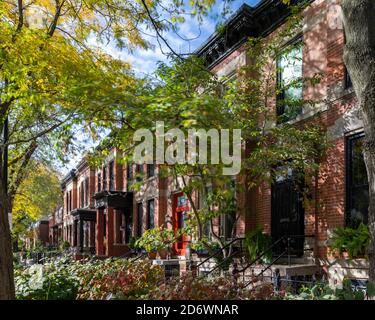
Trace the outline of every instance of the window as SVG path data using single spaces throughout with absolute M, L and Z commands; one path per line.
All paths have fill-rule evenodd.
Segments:
M 80 205 L 82 209 L 85 205 L 85 196 L 84 181 L 82 181 L 80 185 Z
M 70 193 L 66 192 L 65 200 L 66 204 L 65 202 L 66 208 L 66 212 L 69 212 L 69 194 Z
M 105 167 L 103 167 L 103 173 L 102 171 L 103 177 L 102 175 L 103 181 L 103 190 L 106 191 L 108 186 L 107 183 L 108 183 L 107 180 L 107 168 Z
M 69 212 L 72 211 L 72 190 L 70 190 L 69 193 Z
M 149 178 L 154 176 L 155 175 L 154 164 L 147 164 L 147 177 Z
M 109 188 L 110 190 L 114 190 L 115 188 L 115 183 L 114 166 L 114 161 L 111 161 L 109 165 Z
M 98 186 L 97 187 L 99 193 L 101 190 L 101 182 L 102 184 L 101 179 L 101 172 L 98 172 L 97 176 Z
M 347 173 L 347 197 L 346 220 L 347 226 L 355 228 L 362 222 L 368 224 L 369 189 L 366 167 L 364 162 L 362 150 L 364 134 L 362 133 L 347 138 L 347 163 L 346 167 Z
M 148 229 L 153 229 L 155 225 L 154 220 L 154 199 L 147 201 L 147 217 Z
M 138 203 L 137 206 L 137 236 L 140 237 L 142 236 L 142 232 L 143 214 L 143 205 L 142 203 Z
M 136 179 L 137 181 L 141 181 L 143 177 L 143 165 L 137 164 L 136 167 Z
M 127 163 L 126 171 L 127 191 L 129 191 L 131 187 L 133 178 L 133 170 L 132 163 L 130 162 Z
M 301 103 L 303 98 L 302 93 L 302 42 L 300 39 L 286 49 L 287 50 L 281 55 L 279 57 L 277 61 L 277 87 L 278 91 L 277 100 L 277 109 L 278 123 L 280 123 L 294 119 L 302 112 L 302 107 Z
M 131 162 L 128 162 L 127 165 L 127 180 L 129 181 L 133 179 L 133 175 L 132 166 Z
M 85 180 L 85 206 L 88 206 L 89 204 L 89 180 L 88 176 Z

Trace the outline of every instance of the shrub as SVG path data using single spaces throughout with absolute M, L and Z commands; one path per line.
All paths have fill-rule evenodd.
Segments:
M 243 284 L 238 284 L 234 282 L 232 277 L 218 277 L 214 278 L 194 277 L 191 275 L 185 275 L 185 276 L 172 279 L 158 287 L 155 287 L 147 296 L 148 299 L 157 300 L 236 300 L 240 299 L 257 300 L 263 300 L 272 299 L 273 295 L 273 288 L 272 284 L 264 284 L 251 289 L 244 288 Z
M 171 246 L 176 240 L 176 236 L 174 231 L 167 229 L 163 227 L 156 227 L 152 229 L 147 229 L 140 238 L 135 241 L 135 247 L 144 249 L 148 252 L 154 252 L 165 249 L 169 250 Z
M 357 229 L 349 228 L 350 227 L 342 228 L 337 228 L 333 231 L 333 235 L 331 236 L 331 240 L 333 240 L 332 249 L 336 250 L 340 252 L 347 252 L 350 259 L 355 258 L 366 255 L 370 240 L 370 235 L 368 227 L 361 222 Z
M 147 260 L 141 260 L 134 262 L 124 259 L 108 259 L 103 261 L 97 261 L 87 264 L 87 263 L 80 267 L 77 274 L 80 280 L 80 284 L 77 299 L 103 300 L 114 299 L 140 299 L 161 282 L 164 280 L 164 270 L 159 266 L 153 265 Z
M 71 300 L 76 298 L 79 282 L 77 277 L 71 265 L 63 261 L 57 261 L 41 265 L 37 264 L 27 268 L 19 268 L 15 270 L 16 298 L 24 300 Z
M 247 247 L 249 257 L 251 261 L 254 261 L 260 254 L 265 253 L 262 259 L 263 261 L 267 262 L 271 261 L 272 257 L 272 250 L 265 251 L 270 247 L 272 242 L 271 240 L 271 236 L 264 233 L 262 226 L 258 225 L 255 229 L 251 231 L 246 234 L 245 242 L 245 246 Z
M 291 294 L 287 293 L 285 297 L 286 300 L 365 300 L 365 293 L 362 291 L 357 291 L 353 289 L 351 285 L 350 280 L 344 279 L 343 283 L 342 288 L 331 288 L 328 284 L 322 283 L 318 283 L 310 287 L 303 287 L 298 294 Z

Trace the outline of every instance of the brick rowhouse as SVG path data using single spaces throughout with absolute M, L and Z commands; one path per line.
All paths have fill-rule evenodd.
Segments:
M 302 56 L 302 77 L 310 77 L 317 73 L 324 75 L 322 81 L 314 87 L 304 87 L 302 93 L 305 100 L 321 101 L 314 109 L 307 107 L 293 120 L 296 124 L 309 122 L 312 115 L 318 114 L 318 120 L 324 127 L 331 146 L 321 162 L 318 176 L 306 183 L 313 186 L 312 197 L 317 205 L 296 208 L 298 225 L 294 235 L 303 235 L 303 241 L 297 241 L 297 246 L 302 245 L 305 257 L 310 249 L 309 256 L 315 265 L 325 272 L 331 281 L 341 281 L 344 276 L 355 278 L 367 277 L 367 264 L 360 259 L 353 267 L 329 252 L 329 235 L 335 227 L 349 225 L 354 221 L 366 220 L 366 186 L 363 177 L 363 160 L 358 149 L 362 135 L 362 125 L 353 91 L 343 61 L 344 30 L 340 19 L 340 0 L 314 0 L 304 11 L 303 28 L 298 36 L 303 39 Z M 158 166 L 121 165 L 117 160 L 118 155 L 114 148 L 100 169 L 90 169 L 84 160 L 63 179 L 64 207 L 64 220 L 63 238 L 75 247 L 78 257 L 90 251 L 101 257 L 126 255 L 130 239 L 141 235 L 145 229 L 160 226 L 178 228 L 179 204 L 184 203 L 184 196 L 179 183 L 171 178 L 161 178 Z M 279 1 L 264 0 L 254 7 L 243 5 L 229 20 L 225 26 L 226 32 L 214 34 L 195 53 L 204 58 L 210 70 L 219 76 L 235 77 L 240 67 L 248 63 L 244 45 L 248 37 L 261 36 L 268 37 L 278 32 L 289 13 Z M 294 192 L 282 185 L 263 185 L 249 191 L 240 192 L 237 196 L 241 217 L 236 226 L 236 234 L 239 238 L 259 224 L 274 238 L 282 237 L 293 217 L 283 217 L 277 195 L 282 194 L 291 201 L 299 201 Z M 174 255 L 182 257 L 186 254 L 186 244 L 182 242 L 174 247 Z M 142 187 L 137 191 L 132 191 L 130 185 L 136 179 L 141 179 Z M 198 207 L 201 200 L 197 192 L 194 197 Z M 241 177 L 236 177 L 236 184 L 245 184 Z M 138 173 L 142 174 L 143 178 L 137 178 Z M 217 220 L 214 228 L 219 228 Z

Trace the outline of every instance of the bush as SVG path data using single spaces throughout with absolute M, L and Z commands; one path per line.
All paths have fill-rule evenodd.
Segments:
M 49 263 L 43 265 L 37 264 L 27 268 L 19 268 L 15 270 L 16 298 L 24 300 L 70 300 L 75 299 L 78 291 L 79 282 L 77 277 L 71 264 L 61 260 Z
M 356 230 L 348 227 L 344 228 L 336 228 L 333 232 L 331 239 L 333 242 L 332 249 L 336 250 L 340 252 L 347 252 L 350 259 L 365 256 L 367 252 L 370 240 L 370 235 L 368 227 L 362 223 L 361 223 Z
M 139 299 L 164 280 L 164 270 L 159 266 L 154 266 L 147 260 L 132 262 L 130 260 L 122 259 L 92 260 L 74 261 L 66 259 L 60 259 L 53 262 L 42 265 L 34 265 L 26 268 L 20 267 L 15 270 L 16 295 L 17 299 L 33 300 L 46 300 L 103 299 Z
M 272 241 L 271 240 L 271 236 L 264 233 L 262 226 L 258 225 L 255 229 L 251 231 L 246 234 L 245 243 L 246 248 L 247 248 L 250 261 L 254 261 L 260 254 L 265 253 L 261 260 L 269 263 L 272 259 L 272 250 L 265 252 L 271 245 Z
M 223 277 L 212 278 L 200 277 L 194 277 L 190 275 L 186 275 L 180 278 L 174 278 L 158 287 L 156 287 L 147 295 L 147 299 L 156 300 L 240 300 L 268 300 L 273 298 L 273 292 L 274 292 L 272 284 L 264 284 L 252 289 L 243 288 L 245 287 L 241 284 L 237 284 L 234 282 L 232 277 L 227 278 Z
M 163 227 L 154 227 L 156 228 L 146 230 L 141 237 L 136 240 L 134 246 L 137 248 L 142 248 L 149 252 L 156 252 L 160 250 L 167 249 L 169 250 L 174 242 L 176 242 L 176 236 L 174 231 L 167 229 Z
M 101 300 L 118 299 L 140 299 L 161 282 L 164 280 L 164 270 L 159 266 L 153 265 L 147 260 L 141 260 L 134 262 L 124 259 L 108 259 L 103 261 L 98 260 L 91 263 L 87 263 L 80 267 L 77 273 L 80 280 L 80 284 L 77 299 Z

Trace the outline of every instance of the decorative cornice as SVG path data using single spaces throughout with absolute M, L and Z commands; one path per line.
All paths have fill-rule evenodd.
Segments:
M 71 169 L 67 175 L 66 173 L 66 175 L 62 180 L 61 184 L 61 188 L 64 190 L 66 187 L 66 185 L 69 181 L 74 180 L 77 178 L 77 174 L 76 176 L 77 171 L 76 169 L 72 169 L 72 171 Z
M 250 37 L 262 37 L 266 36 L 278 28 L 286 19 L 290 15 L 290 11 L 289 7 L 283 4 L 281 0 L 264 0 L 254 7 L 244 4 L 231 16 L 224 26 L 223 31 L 215 33 L 194 53 L 204 59 L 207 67 L 211 69 L 237 49 Z M 309 3 L 314 0 L 292 0 L 292 4 L 300 4 L 304 2 Z

